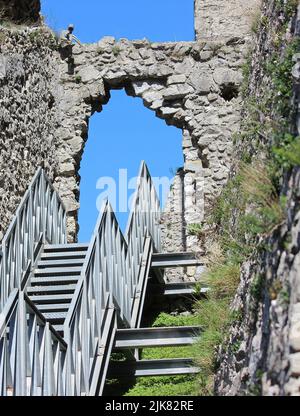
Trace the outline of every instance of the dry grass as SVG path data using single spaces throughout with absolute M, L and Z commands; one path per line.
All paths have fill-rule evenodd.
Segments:
M 240 174 L 242 178 L 241 188 L 246 198 L 258 203 L 264 206 L 272 206 L 274 202 L 278 200 L 277 194 L 269 173 L 266 167 L 263 163 L 259 161 L 251 165 L 249 164 L 242 163 L 240 167 Z
M 195 351 L 196 361 L 201 370 L 198 380 L 198 393 L 202 396 L 212 395 L 215 370 L 216 349 L 224 340 L 227 329 L 231 319 L 230 305 L 239 283 L 240 277 L 240 264 L 228 261 L 225 256 L 219 242 L 215 241 L 209 242 L 207 258 L 208 268 L 202 275 L 201 284 L 205 284 L 210 288 L 207 299 L 201 300 L 197 303 L 196 307 L 199 324 L 204 330 L 195 346 Z
M 261 226 L 264 230 L 265 234 L 269 232 L 275 227 L 282 223 L 285 217 L 285 211 L 272 180 L 272 173 L 269 168 L 260 161 L 249 164 L 242 163 L 240 167 L 241 185 L 241 190 L 244 199 L 247 203 L 249 207 L 248 210 L 255 210 Z

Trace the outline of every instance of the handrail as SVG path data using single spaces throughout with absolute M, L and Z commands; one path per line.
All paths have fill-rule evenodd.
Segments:
M 33 265 L 37 246 L 46 241 L 53 244 L 66 243 L 66 210 L 60 198 L 42 168 L 39 168 L 35 174 L 28 189 L 23 197 L 19 206 L 3 239 L 1 244 L 0 271 L 0 311 L 2 310 L 9 296 L 13 289 L 21 287 L 23 277 Z
M 137 286 L 140 266 L 144 250 L 144 240 L 148 235 L 152 238 L 154 249 L 159 251 L 161 247 L 160 240 L 161 240 L 160 227 L 160 203 L 151 177 L 147 167 L 146 162 L 142 161 L 136 190 L 131 211 L 126 230 L 126 238 L 128 245 L 128 249 L 127 258 L 133 270 L 132 280 L 134 291 Z
M 160 241 L 159 225 L 160 213 L 159 202 L 149 173 L 146 164 L 142 162 L 135 196 L 125 239 L 120 229 L 111 205 L 107 202 L 102 207 L 88 250 L 79 281 L 64 324 L 64 336 L 68 345 L 68 365 L 74 374 L 69 373 L 69 378 L 67 382 L 67 390 L 69 395 L 89 394 L 90 386 L 95 377 L 94 370 L 98 367 L 94 364 L 97 358 L 97 351 L 102 344 L 103 329 L 111 324 L 106 321 L 108 315 L 104 312 L 109 308 L 116 308 L 120 317 L 127 326 L 131 324 L 136 291 L 138 287 L 142 287 L 141 281 L 146 277 L 140 275 L 146 238 L 152 237 L 155 248 L 159 249 Z
M 153 249 L 158 250 L 160 246 L 160 213 L 159 202 L 146 164 L 142 162 L 135 196 L 125 238 L 122 233 L 110 204 L 106 201 L 99 216 L 85 259 L 81 274 L 64 325 L 64 339 L 55 331 L 29 299 L 20 286 L 21 277 L 27 262 L 33 261 L 33 257 L 35 246 L 41 238 L 54 244 L 65 243 L 65 231 L 63 227 L 65 220 L 65 211 L 55 192 L 41 169 L 37 173 L 16 214 L 14 221 L 5 237 L 3 248 L 5 262 L 1 263 L 1 284 L 6 290 L 2 300 L 6 300 L 0 319 L 0 395 L 65 395 L 70 396 L 100 394 L 103 386 L 115 329 L 116 315 L 122 320 L 125 326 L 139 325 L 139 311 L 146 287 L 151 254 Z M 22 255 L 22 261 L 18 258 L 17 268 L 15 258 Z M 13 278 L 13 285 L 8 277 Z
M 155 244 L 157 250 L 160 250 L 160 227 L 158 226 L 160 223 L 160 204 L 158 196 L 146 163 L 142 161 L 140 166 L 136 189 L 133 200 L 132 207 L 128 220 L 126 228 L 125 237 L 129 244 L 130 238 L 133 234 L 133 229 L 135 225 L 135 217 L 138 212 L 144 212 L 146 215 L 146 226 Z M 141 196 L 143 196 L 143 205 L 140 200 Z
M 97 351 L 100 347 L 104 328 L 107 324 L 105 310 L 121 304 L 122 312 L 122 319 L 126 320 L 130 314 L 126 277 L 127 277 L 125 251 L 126 243 L 123 238 L 110 204 L 106 203 L 103 211 L 99 217 L 95 231 L 87 253 L 79 281 L 64 324 L 64 337 L 68 344 L 68 354 L 69 366 L 73 369 L 75 382 L 72 386 L 70 379 L 67 384 L 71 390 L 68 394 L 88 394 L 93 376 L 93 372 L 96 367 L 95 361 L 98 357 Z M 78 357 L 78 348 L 81 348 L 80 361 Z M 75 377 L 81 372 L 81 377 Z
M 0 396 L 44 396 L 65 395 L 65 385 L 64 381 L 66 370 L 66 356 L 67 344 L 38 311 L 24 292 L 18 289 L 14 289 L 11 293 L 5 306 L 0 316 L 0 348 L 1 354 L 0 377 Z

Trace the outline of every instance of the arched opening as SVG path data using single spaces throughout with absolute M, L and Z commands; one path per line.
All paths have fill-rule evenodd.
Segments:
M 183 165 L 182 140 L 182 131 L 175 127 L 166 125 L 163 121 L 158 119 L 153 112 L 147 110 L 142 104 L 140 100 L 130 97 L 123 90 L 112 90 L 110 100 L 101 113 L 95 113 L 89 122 L 89 137 L 86 143 L 81 163 L 80 171 L 81 181 L 80 187 L 79 234 L 79 241 L 84 242 L 89 241 L 95 225 L 102 199 L 108 196 L 113 206 L 122 229 L 126 226 L 129 209 L 129 199 L 132 194 L 141 160 L 145 160 L 156 183 L 157 190 L 163 205 L 166 201 L 168 186 L 171 182 L 176 170 Z

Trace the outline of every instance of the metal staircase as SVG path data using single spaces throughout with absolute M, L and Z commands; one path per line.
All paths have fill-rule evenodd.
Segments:
M 43 170 L 39 169 L 26 193 L 2 242 L 0 272 L 0 395 L 51 395 L 55 396 L 102 395 L 107 374 L 120 377 L 153 375 L 190 374 L 198 371 L 191 359 L 157 360 L 139 360 L 139 349 L 146 347 L 188 345 L 199 335 L 199 328 L 140 328 L 146 298 L 158 293 L 164 296 L 192 295 L 195 289 L 192 284 L 166 284 L 163 279 L 163 269 L 167 267 L 202 265 L 191 253 L 176 253 L 168 254 L 160 252 L 160 213 L 159 202 L 148 169 L 143 161 L 140 169 L 137 187 L 125 235 L 121 231 L 109 202 L 102 207 L 90 244 L 66 244 L 66 210 Z M 127 350 L 131 358 L 117 367 L 110 361 L 111 351 Z
M 46 319 L 60 335 L 63 335 L 63 325 L 67 315 L 80 275 L 89 245 L 79 244 L 66 244 L 64 245 L 46 245 L 34 271 L 26 290 L 30 300 L 34 303 L 39 311 L 43 314 Z

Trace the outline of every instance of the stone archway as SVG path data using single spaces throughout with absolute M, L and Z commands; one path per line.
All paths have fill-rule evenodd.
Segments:
M 225 100 L 222 96 L 223 85 L 234 85 L 237 91 L 242 79 L 240 68 L 245 42 L 220 45 L 213 42 L 201 43 L 197 42 L 151 43 L 146 40 L 138 41 L 129 41 L 123 38 L 117 43 L 114 38 L 107 37 L 95 44 L 74 47 L 72 60 L 74 67 L 71 75 L 66 60 L 62 60 L 59 67 L 60 83 L 60 113 L 63 114 L 58 131 L 57 159 L 58 163 L 55 184 L 67 206 L 69 213 L 68 224 L 70 241 L 76 240 L 77 224 L 77 213 L 79 206 L 79 170 L 81 157 L 88 134 L 88 120 L 95 111 L 99 112 L 109 99 L 111 89 L 125 88 L 127 94 L 136 97 L 141 97 L 145 106 L 153 111 L 168 124 L 176 126 L 183 130 L 183 153 L 185 162 L 183 171 L 178 172 L 168 205 L 170 214 L 166 219 L 173 241 L 176 232 L 178 236 L 175 249 L 189 249 L 197 247 L 196 237 L 186 235 L 185 224 L 202 222 L 204 213 L 204 202 L 208 202 L 217 195 L 227 179 L 230 166 L 232 133 L 239 128 L 239 97 L 235 96 L 230 100 Z M 175 213 L 180 207 L 181 211 L 177 219 Z

